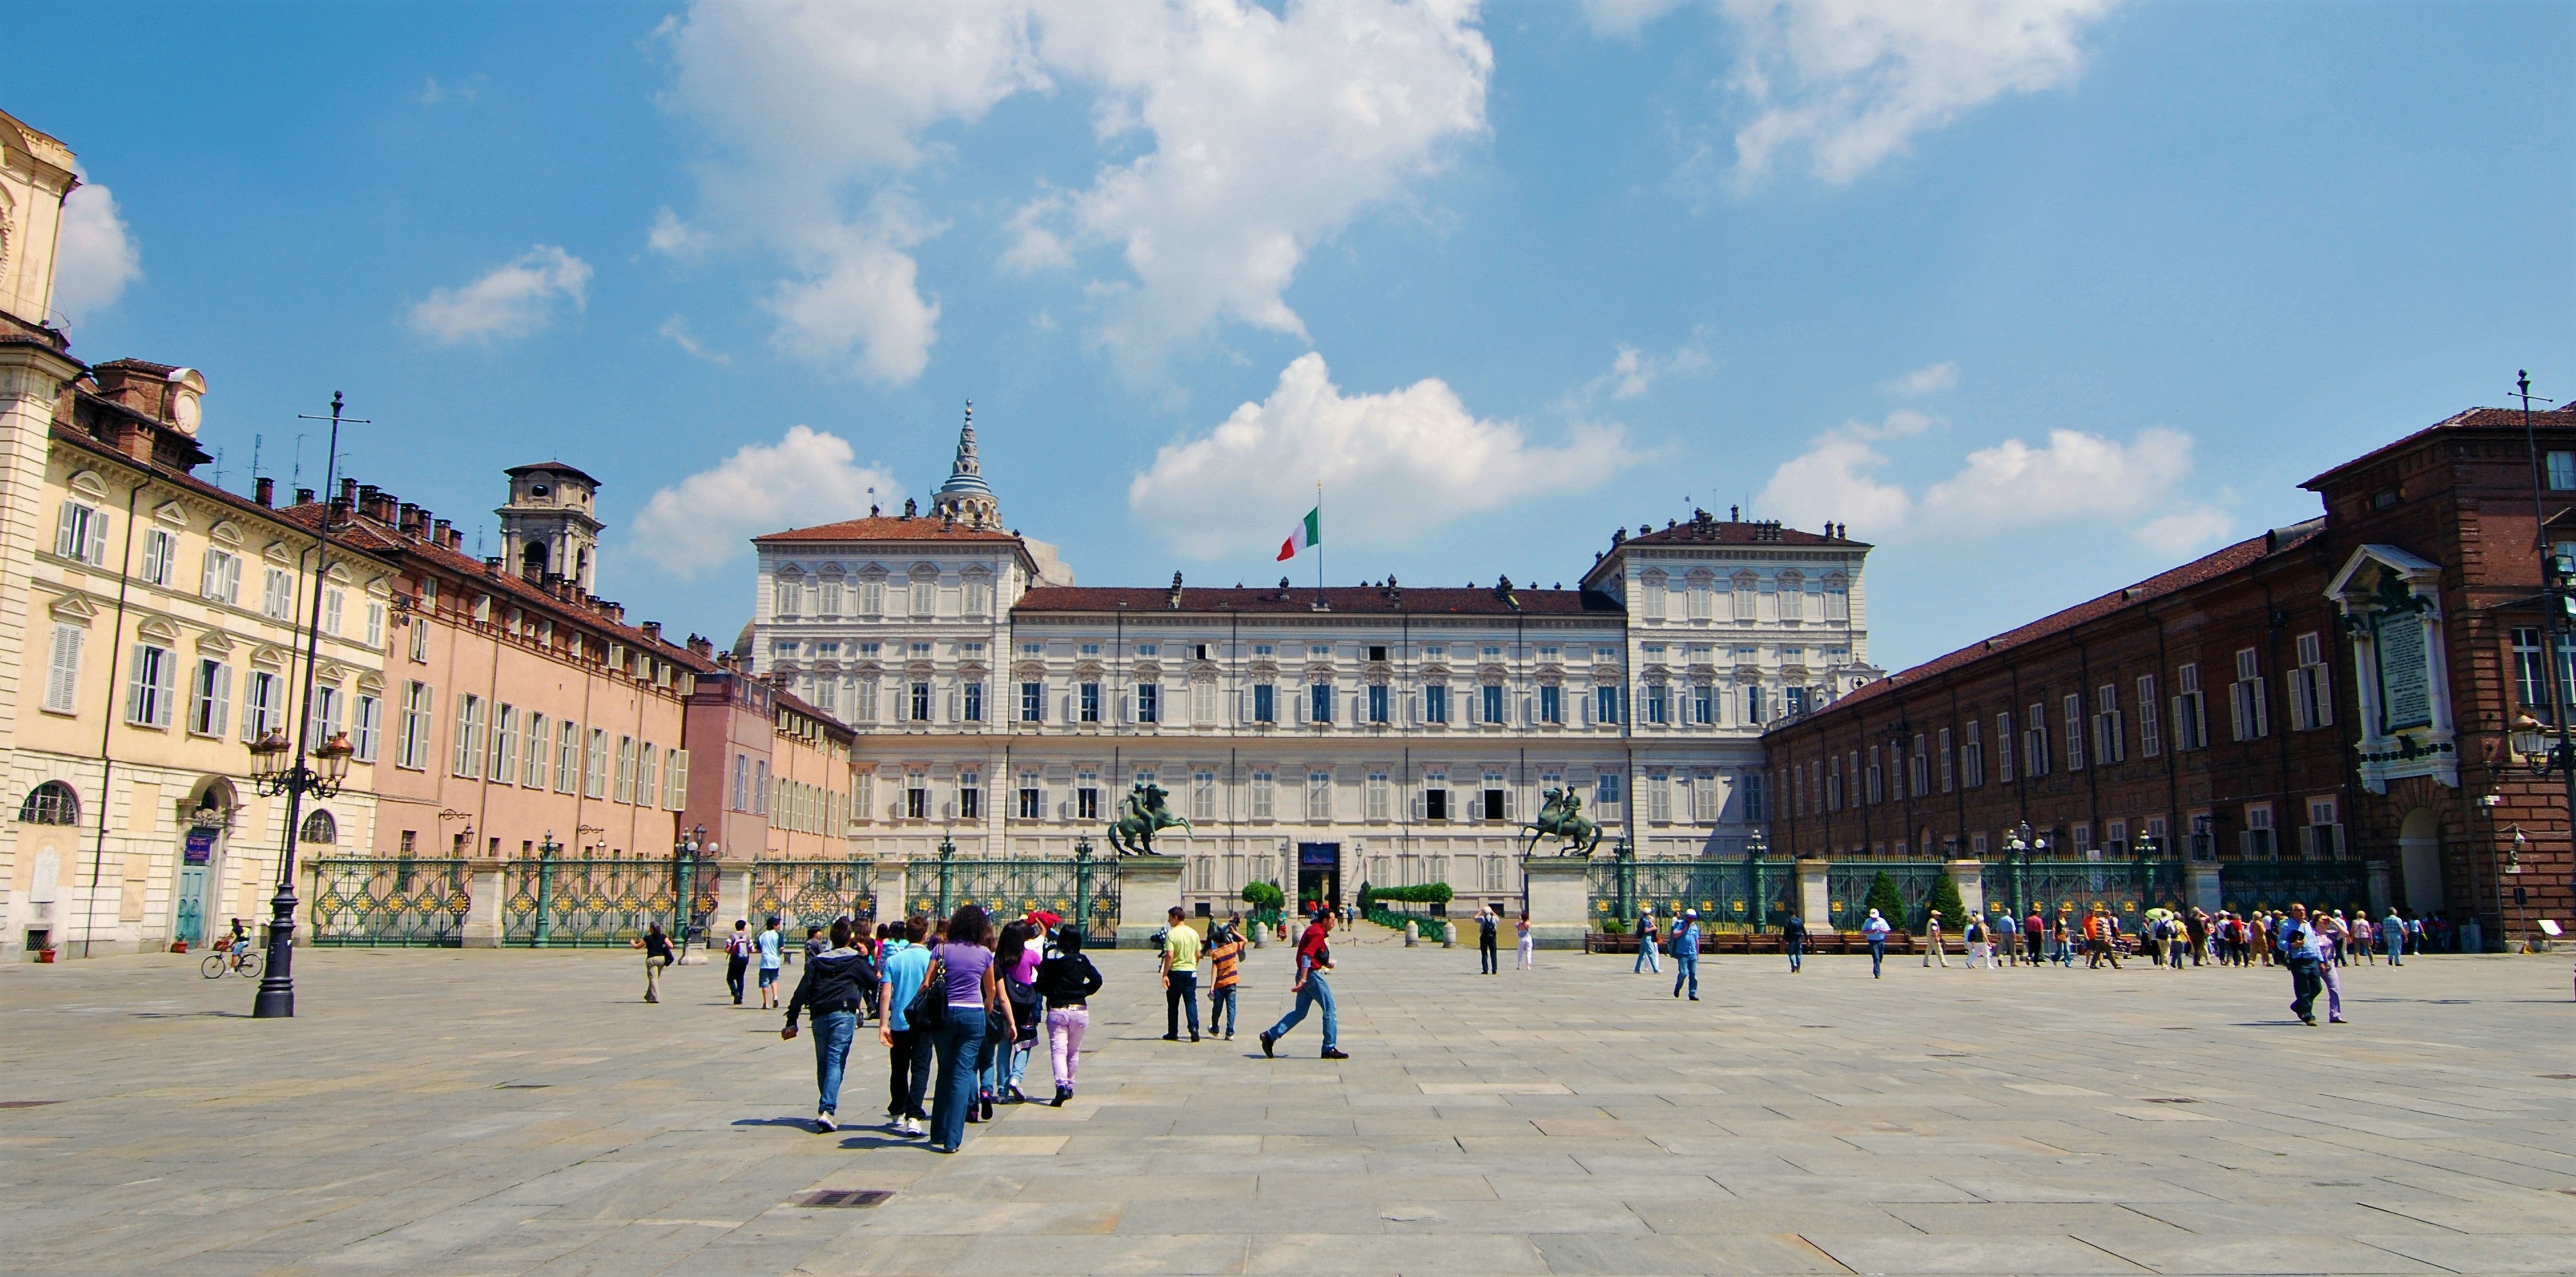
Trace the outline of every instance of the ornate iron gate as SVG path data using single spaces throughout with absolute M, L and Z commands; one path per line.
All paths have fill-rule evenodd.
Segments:
M 778 860 L 753 862 L 750 885 L 751 911 L 755 920 L 777 915 L 791 930 L 802 925 L 825 925 L 844 913 L 863 923 L 873 923 L 877 915 L 875 864 L 871 861 Z
M 1015 917 L 1040 908 L 1082 923 L 1087 936 L 1114 936 L 1119 920 L 1119 873 L 1115 860 L 1075 859 L 980 859 L 930 857 L 907 860 L 906 877 L 908 911 L 940 917 L 969 902 L 1002 916 Z
M 2220 863 L 2222 907 L 2242 914 L 2257 909 L 2286 909 L 2290 903 L 2303 903 L 2311 910 L 2368 909 L 2366 863 L 2359 861 L 2232 861 Z
M 2145 910 L 2159 906 L 2180 910 L 2188 908 L 2181 860 L 2168 859 L 2107 859 L 2099 860 L 2010 860 L 1986 864 L 1983 871 L 1984 892 L 1990 909 L 2009 908 L 2016 917 L 2026 917 L 2035 909 L 2049 920 L 2064 914 L 2071 920 L 2083 917 L 2097 903 L 2119 916 L 2124 929 L 2135 935 Z
M 1948 874 L 1944 861 L 1856 861 L 1829 863 L 1826 874 L 1828 915 L 1833 930 L 1859 932 L 1869 913 L 1868 896 L 1880 872 L 1889 875 L 1903 904 L 1904 916 L 1887 920 L 1900 930 L 1921 930 L 1918 921 L 1926 912 L 1935 884 Z
M 693 912 L 713 909 L 714 868 L 671 858 L 541 858 L 504 862 L 502 923 L 505 943 L 537 946 L 613 946 L 641 936 L 654 921 L 674 929 L 683 876 L 688 877 Z
M 461 944 L 462 925 L 469 908 L 470 878 L 463 859 L 332 857 L 309 861 L 312 907 L 310 944 L 322 946 L 403 946 L 456 947 Z
M 1687 909 L 1699 910 L 1704 930 L 1765 930 L 1785 911 L 1795 908 L 1796 877 L 1792 861 L 1714 858 L 1664 859 L 1622 857 L 1595 861 L 1586 867 L 1594 930 L 1613 917 L 1631 923 L 1641 907 L 1651 905 L 1661 916 L 1672 917 Z

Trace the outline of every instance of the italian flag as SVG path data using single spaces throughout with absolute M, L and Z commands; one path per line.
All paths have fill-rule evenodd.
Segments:
M 1294 557 L 1301 548 L 1311 548 L 1320 544 L 1320 504 L 1305 516 L 1299 528 L 1284 540 L 1277 556 L 1277 561 L 1285 561 Z

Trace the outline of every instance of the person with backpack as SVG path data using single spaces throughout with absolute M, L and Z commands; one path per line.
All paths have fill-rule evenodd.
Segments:
M 744 1000 L 747 969 L 754 949 L 751 937 L 747 930 L 747 919 L 737 919 L 735 928 L 726 940 L 727 964 L 727 981 L 733 1004 L 739 1006 Z
M 1675 998 L 1681 998 L 1687 982 L 1689 1001 L 1699 1001 L 1697 972 L 1700 938 L 1698 911 L 1686 910 L 1673 929 L 1671 943 L 1676 966 Z
M 1788 959 L 1790 972 L 1794 974 L 1801 972 L 1803 953 L 1806 941 L 1806 926 L 1802 915 L 1795 910 L 1784 912 L 1781 923 L 1782 947 Z
M 1053 1106 L 1060 1107 L 1073 1096 L 1081 1043 L 1089 1024 L 1087 1000 L 1102 988 L 1104 981 L 1098 969 L 1082 951 L 1084 937 L 1079 927 L 1065 922 L 1055 932 L 1055 953 L 1041 962 L 1033 985 L 1043 1002 L 1055 1091 Z
M 810 1009 L 815 1041 L 818 1093 L 816 1132 L 825 1134 L 837 1129 L 836 1107 L 856 1026 L 858 1010 L 863 1004 L 867 958 L 852 947 L 852 927 L 846 918 L 833 922 L 829 947 L 810 959 L 786 1007 L 786 1022 L 780 1033 L 783 1040 L 793 1040 L 798 1034 L 797 1016 L 800 1009 Z
M 995 955 L 1005 997 L 1010 1002 L 1014 1031 L 1004 1049 L 1007 1061 L 998 1068 L 998 1085 L 994 1088 L 1001 1098 L 1013 1103 L 1029 1102 L 1019 1086 L 1038 1038 L 1040 998 L 1034 989 L 1034 977 L 1042 958 L 1042 931 L 1033 923 L 1022 919 L 1005 926 Z
M 1499 970 L 1497 940 L 1501 917 L 1490 903 L 1479 911 L 1477 918 L 1479 934 L 1480 974 L 1497 975 Z
M 1962 936 L 1967 948 L 1967 969 L 1975 970 L 1988 961 L 1985 924 L 1981 915 L 1970 914 Z

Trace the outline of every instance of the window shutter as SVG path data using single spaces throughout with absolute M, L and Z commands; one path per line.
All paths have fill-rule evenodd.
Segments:
M 125 714 L 128 722 L 141 723 L 149 721 L 147 698 L 150 685 L 145 669 L 143 648 L 138 644 L 134 650 L 131 669 L 128 678 L 128 696 Z
M 74 531 L 77 506 L 73 502 L 64 501 L 60 508 L 55 553 L 61 557 L 69 558 L 74 556 L 75 542 Z
M 1504 816 L 1507 821 L 1517 819 L 1516 812 L 1517 786 L 1506 784 L 1503 788 L 1503 800 Z
M 2268 697 L 2266 693 L 2266 679 L 2258 675 L 2247 683 L 2254 737 L 2260 738 L 2268 735 Z
M 1411 799 L 1410 806 L 1411 818 L 1417 822 L 1426 819 L 1426 808 L 1425 799 L 1422 792 L 1417 788 Z
M 103 510 L 94 514 L 91 521 L 91 534 L 87 550 L 88 562 L 95 566 L 103 566 L 109 531 L 110 516 Z
M 2334 719 L 2330 666 L 2319 664 L 2311 669 L 2312 692 L 2314 703 L 2314 727 L 2332 726 Z
M 2305 669 L 2293 671 L 2290 676 L 2292 681 L 2289 700 L 2290 724 L 2293 731 L 2305 731 L 2310 727 L 2305 700 L 2312 673 Z

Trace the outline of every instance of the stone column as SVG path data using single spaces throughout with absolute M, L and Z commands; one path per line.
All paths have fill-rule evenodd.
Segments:
M 2383 917 L 2392 900 L 2392 876 L 2390 863 L 2384 860 L 2371 860 L 2365 864 L 2367 899 L 2370 909 L 2375 917 Z
M 1147 947 L 1152 934 L 1168 925 L 1168 910 L 1182 905 L 1183 857 L 1160 855 L 1126 856 L 1118 860 L 1120 911 L 1116 948 Z
M 1828 862 L 1820 859 L 1800 859 L 1795 862 L 1798 885 L 1798 902 L 1804 922 L 1811 936 L 1835 931 L 1827 880 Z
M 1541 856 L 1532 854 L 1524 857 L 1526 896 L 1534 947 L 1541 949 L 1581 950 L 1589 927 L 1588 859 L 1568 856 Z
M 2223 894 L 2220 865 L 2214 862 L 2190 862 L 2184 868 L 2186 895 L 2192 905 L 2214 916 L 2223 908 Z
M 1982 880 L 1984 867 L 1982 862 L 1974 859 L 1946 861 L 1945 868 L 1963 903 L 1965 913 L 1972 917 L 1982 916 L 1985 911 Z
M 498 859 L 476 858 L 466 861 L 465 871 L 468 877 L 468 906 L 461 929 L 461 946 L 470 949 L 502 948 L 504 941 L 503 903 L 505 896 L 502 862 Z
M 907 873 L 907 861 L 901 857 L 879 856 L 875 861 L 874 892 L 876 899 L 877 920 L 881 922 L 895 921 L 908 917 L 910 884 Z
M 748 920 L 756 930 L 762 920 L 751 916 L 752 891 L 751 886 L 752 864 L 751 859 L 720 855 L 710 865 L 719 878 L 715 916 L 709 922 L 710 939 L 718 942 L 731 932 L 733 920 Z

